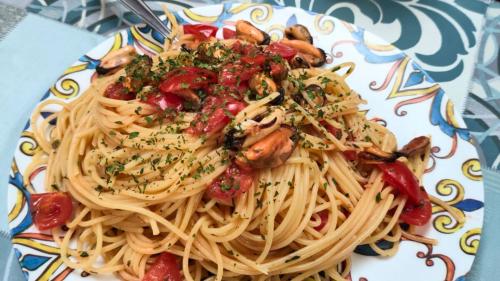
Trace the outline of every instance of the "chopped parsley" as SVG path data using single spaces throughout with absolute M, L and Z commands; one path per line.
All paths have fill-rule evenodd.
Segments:
M 118 175 L 119 173 L 124 171 L 124 165 L 119 162 L 116 162 L 112 164 L 105 167 L 105 170 L 106 174 L 113 176 Z
M 81 257 L 87 257 L 90 255 L 85 251 L 81 251 L 80 256 Z
M 55 140 L 51 143 L 52 150 L 53 148 L 54 150 L 58 148 L 58 146 L 59 148 L 61 141 L 57 139 Z
M 142 108 L 143 107 L 139 106 L 134 110 L 136 111 L 134 111 L 136 115 L 139 115 L 142 110 Z
M 295 256 L 294 256 L 286 260 L 285 263 L 286 263 L 296 260 L 300 258 L 301 257 L 297 255 Z

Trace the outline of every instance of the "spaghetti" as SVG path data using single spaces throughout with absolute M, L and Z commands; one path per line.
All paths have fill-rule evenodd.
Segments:
M 429 218 L 430 198 L 419 187 L 430 153 L 429 138 L 421 137 L 398 151 L 395 136 L 386 128 L 365 118 L 357 109 L 364 101 L 345 81 L 354 68 L 354 63 L 343 64 L 330 69 L 315 68 L 324 62 L 324 52 L 314 46 L 306 28 L 298 25 L 287 30 L 287 39 L 269 44 L 267 35 L 247 22 L 239 21 L 234 32 L 224 31 L 225 40 L 214 39 L 216 28 L 196 25 L 175 29 L 176 42 L 168 41 L 164 52 L 152 59 L 142 56 L 130 57 L 132 50 L 109 53 L 98 70 L 102 74 L 83 95 L 68 103 L 52 100 L 43 101 L 32 115 L 31 126 L 42 152 L 35 155 L 27 173 L 42 165 L 47 165 L 45 185 L 49 192 L 67 194 L 74 203 L 74 214 L 66 224 L 47 225 L 60 247 L 61 257 L 67 266 L 95 274 L 114 274 L 124 280 L 161 280 L 153 277 L 175 280 L 181 275 L 186 280 L 345 280 L 350 272 L 350 257 L 358 245 L 366 244 L 382 256 L 395 255 L 402 237 L 410 237 L 431 244 L 433 240 L 415 235 L 413 225 L 425 224 Z M 32 212 L 39 227 L 43 215 L 38 202 L 32 199 Z M 40 113 L 48 106 L 61 109 L 43 120 Z M 392 249 L 382 249 L 376 245 L 381 239 L 394 243 Z M 160 262 L 171 265 L 169 270 L 160 273 Z M 460 214 L 453 214 L 459 222 L 464 222 Z M 124 70 L 119 68 L 123 61 L 128 63 Z

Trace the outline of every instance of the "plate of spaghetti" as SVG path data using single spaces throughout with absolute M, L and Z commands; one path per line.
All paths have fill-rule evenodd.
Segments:
M 27 280 L 371 280 L 461 280 L 471 267 L 479 243 L 483 211 L 483 193 L 479 163 L 470 135 L 445 94 L 426 72 L 398 49 L 362 29 L 333 18 L 296 9 L 253 4 L 223 4 L 165 14 L 165 18 L 174 32 L 166 39 L 147 26 L 135 26 L 116 34 L 82 57 L 63 74 L 37 105 L 21 136 L 13 162 L 8 192 L 9 219 L 15 251 Z

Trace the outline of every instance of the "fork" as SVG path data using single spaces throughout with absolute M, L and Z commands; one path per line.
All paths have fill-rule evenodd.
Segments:
M 121 3 L 129 9 L 146 23 L 161 34 L 166 38 L 170 35 L 171 29 L 162 21 L 158 18 L 146 3 L 142 0 L 120 0 Z

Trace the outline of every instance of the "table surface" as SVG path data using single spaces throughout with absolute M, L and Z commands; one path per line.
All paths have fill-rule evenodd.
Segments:
M 500 85 L 498 47 L 500 40 L 500 3 L 494 3 L 488 8 L 486 1 L 474 0 L 425 0 L 406 2 L 392 0 L 364 1 L 351 1 L 343 0 L 323 1 L 305 0 L 299 1 L 277 0 L 266 3 L 296 6 L 309 10 L 329 14 L 361 26 L 389 41 L 415 58 L 441 84 L 458 108 L 462 109 L 464 120 L 474 137 L 479 150 L 485 184 L 485 224 L 478 255 L 467 280 L 493 280 L 488 276 L 500 276 L 500 269 L 492 261 L 500 259 L 499 252 L 492 249 L 500 249 L 499 231 L 494 223 L 500 221 L 500 136 Z M 8 152 L 0 156 L 0 182 L 7 182 L 9 165 L 17 138 L 34 105 L 43 93 L 64 69 L 103 38 L 97 34 L 106 36 L 131 23 L 137 23 L 138 19 L 118 6 L 116 1 L 108 1 L 106 6 L 101 6 L 101 1 L 89 1 L 84 6 L 80 0 L 51 1 L 46 3 L 38 0 L 32 2 L 27 8 L 30 12 L 66 23 L 62 25 L 30 14 L 15 27 L 10 21 L 12 30 L 2 42 L 2 29 L 0 28 L 0 72 L 3 76 L 0 87 L 3 100 L 0 104 L 0 130 L 6 133 L 0 136 L 0 151 Z M 191 0 L 169 5 L 173 9 L 202 5 L 203 1 Z M 37 56 L 33 55 L 32 46 L 20 44 L 28 38 L 37 44 Z M 39 30 L 55 30 L 52 38 L 41 38 Z M 4 122 L 8 116 L 18 116 L 17 122 Z M 5 229 L 6 217 L 0 217 L 0 228 Z M 2 14 L 2 6 L 0 6 L 0 27 L 6 19 Z M 153 9 L 160 10 L 159 2 L 151 2 Z M 29 80 L 20 91 L 17 83 Z M 5 259 L 5 251 L 0 251 L 0 263 Z M 14 274 L 3 280 L 14 280 Z M 18 76 L 30 69 L 25 76 Z M 11 57 L 4 54 L 19 54 Z M 21 94 L 27 98 L 18 99 Z M 16 91 L 18 95 L 8 95 Z M 29 76 L 36 73 L 36 77 Z

